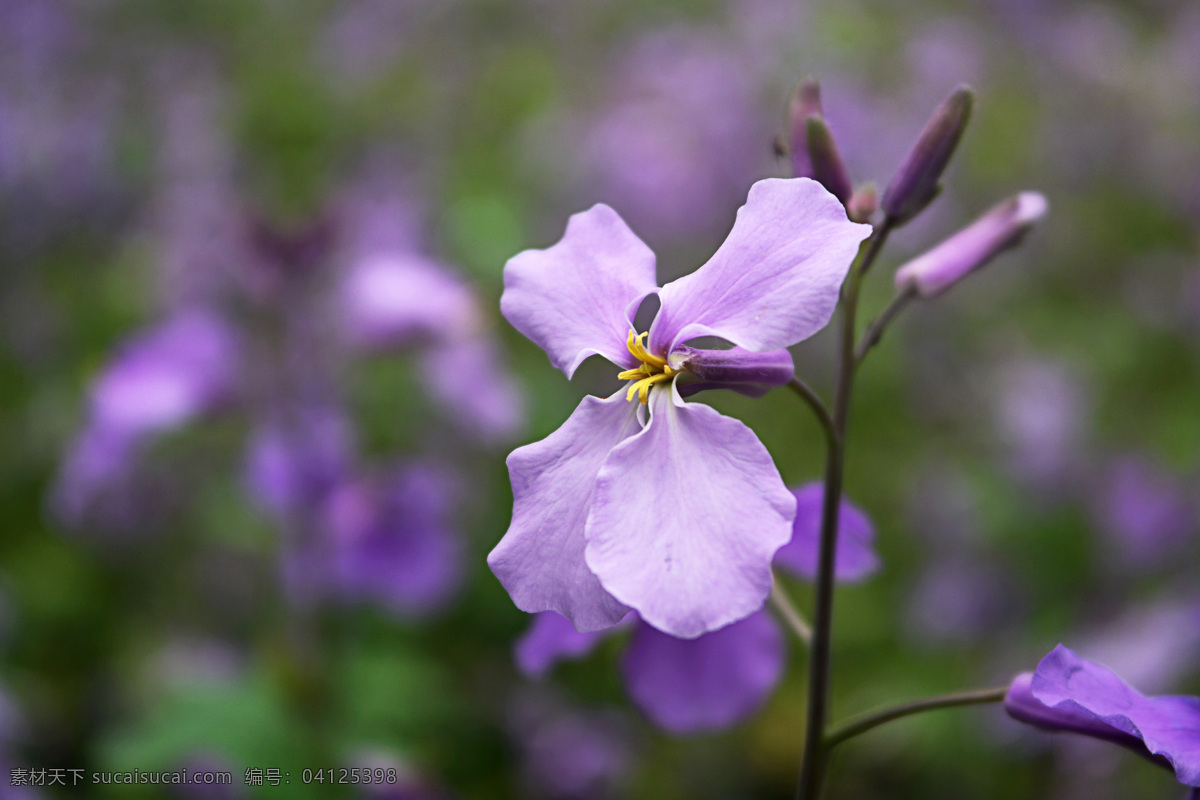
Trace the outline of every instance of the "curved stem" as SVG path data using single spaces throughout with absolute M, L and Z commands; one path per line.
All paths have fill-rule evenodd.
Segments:
M 886 707 L 859 715 L 836 727 L 825 738 L 825 748 L 831 748 L 846 740 L 859 735 L 887 722 L 923 712 L 946 708 L 1002 702 L 1008 690 L 1006 686 L 986 689 L 967 691 L 943 695 L 893 706 Z
M 807 723 L 803 757 L 797 793 L 798 800 L 816 800 L 819 795 L 827 754 L 824 742 L 828 711 L 831 665 L 833 592 L 839 511 L 842 492 L 846 435 L 855 367 L 856 314 L 862 279 L 884 245 L 892 227 L 886 219 L 872 234 L 849 273 L 842 295 L 838 383 L 833 414 L 833 443 L 827 454 L 813 633 L 810 662 Z
M 786 593 L 776 577 L 773 583 L 770 596 L 770 601 L 777 614 L 799 639 L 807 645 L 811 645 L 812 630 L 810 625 Z
M 828 447 L 833 448 L 837 446 L 837 436 L 832 419 L 826 407 L 817 394 L 798 377 L 793 377 L 788 386 L 802 399 L 808 404 L 818 419 L 826 436 Z
M 916 296 L 916 288 L 910 287 L 893 297 L 889 304 L 880 315 L 869 325 L 856 350 L 854 356 L 856 363 L 861 363 L 867 354 L 881 339 L 886 328 L 904 309 Z

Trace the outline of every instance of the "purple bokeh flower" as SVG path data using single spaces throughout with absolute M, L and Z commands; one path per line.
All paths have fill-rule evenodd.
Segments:
M 233 396 L 238 370 L 239 349 L 236 335 L 221 318 L 205 310 L 190 310 L 131 338 L 123 345 L 91 384 L 87 424 L 72 444 L 51 490 L 51 502 L 57 515 L 68 524 L 80 525 L 106 496 L 129 479 L 142 445 L 148 437 L 178 428 L 221 406 Z
M 1017 720 L 1049 730 L 1071 732 L 1120 744 L 1174 770 L 1177 779 L 1186 786 L 1200 787 L 1200 698 L 1184 696 L 1144 696 L 1106 668 L 1081 658 L 1061 644 L 1042 660 L 1034 673 L 1024 673 L 1014 680 L 1005 699 L 1006 711 Z
M 646 622 L 673 636 L 694 637 L 745 617 L 762 606 L 771 586 L 770 563 L 775 551 L 789 540 L 796 506 L 767 451 L 748 427 L 704 405 L 683 402 L 671 359 L 677 347 L 699 336 L 714 336 L 755 353 L 781 349 L 809 337 L 828 323 L 849 264 L 869 227 L 848 222 L 843 205 L 813 180 L 769 180 L 754 184 L 726 242 L 702 268 L 659 289 L 656 284 L 654 255 L 610 207 L 599 205 L 572 217 L 562 240 L 549 249 L 524 251 L 507 262 L 501 309 L 512 324 L 546 351 L 552 363 L 570 377 L 585 358 L 598 353 L 624 370 L 618 377 L 631 384 L 605 400 L 588 396 L 561 428 L 543 441 L 515 450 L 508 459 L 515 508 L 509 530 L 487 560 L 522 611 L 558 610 L 584 632 L 614 625 L 633 607 Z M 656 293 L 662 305 L 647 334 L 636 334 L 631 320 L 642 300 Z M 630 402 L 636 393 L 649 408 L 648 422 L 640 404 Z
M 1164 472 L 1146 460 L 1135 456 L 1128 456 L 1119 459 L 1111 466 L 1095 491 L 1094 514 L 1101 531 L 1118 552 L 1121 565 L 1129 567 L 1145 567 L 1163 562 L 1197 537 L 1197 510 L 1188 488 L 1183 482 Z
M 621 55 L 620 66 L 613 73 L 610 96 L 598 116 L 582 125 L 583 155 L 590 165 L 587 184 L 605 200 L 628 210 L 631 218 L 652 233 L 676 237 L 708 229 L 725 215 L 753 179 L 768 167 L 766 142 L 770 119 L 755 102 L 757 76 L 749 66 L 749 59 L 729 39 L 707 32 L 678 28 L 645 34 Z
M 744 619 L 713 632 L 694 638 L 679 638 L 666 634 L 630 614 L 621 625 L 602 631 L 579 633 L 568 619 L 552 611 L 540 612 L 514 649 L 518 667 L 529 677 L 540 677 L 561 660 L 585 657 L 604 639 L 627 627 L 632 627 L 631 638 L 621 658 L 620 674 L 632 701 L 656 724 L 672 733 L 685 734 L 722 729 L 749 718 L 760 709 L 781 679 L 786 663 L 786 647 L 782 631 L 766 611 L 761 610 Z M 843 531 L 856 533 L 838 538 L 838 580 L 859 581 L 878 566 L 878 557 L 870 546 L 873 530 L 869 520 L 854 506 L 844 502 L 839 523 Z M 803 506 L 794 523 L 792 541 L 776 553 L 775 566 L 811 579 L 819 545 L 819 497 L 815 515 L 806 507 L 812 505 L 810 486 L 793 490 Z
M 457 588 L 461 575 L 461 546 L 450 520 L 455 491 L 452 478 L 442 470 L 423 464 L 412 464 L 373 484 L 350 483 L 334 491 L 325 510 L 324 525 L 333 544 L 333 568 L 339 596 L 350 602 L 372 601 L 405 616 L 422 616 L 443 607 Z
M 342 323 L 353 345 L 379 350 L 416 347 L 420 352 L 420 367 L 427 389 L 439 407 L 445 409 L 459 427 L 488 444 L 506 440 L 520 429 L 524 420 L 524 401 L 487 326 L 477 295 L 467 283 L 443 265 L 414 251 L 412 242 L 380 242 L 378 246 L 364 242 L 341 286 Z M 372 225 L 358 233 L 367 240 L 379 240 L 379 233 Z
M 366 603 L 379 606 L 403 618 L 422 618 L 440 610 L 450 601 L 460 584 L 462 569 L 462 546 L 451 520 L 456 483 L 447 471 L 428 464 L 414 463 L 371 478 L 347 476 L 318 496 L 305 515 L 309 522 L 289 532 L 293 540 L 288 542 L 283 567 L 289 594 L 300 603 L 324 600 L 353 604 Z

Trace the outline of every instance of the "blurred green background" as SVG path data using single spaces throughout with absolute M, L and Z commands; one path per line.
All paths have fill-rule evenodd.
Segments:
M 511 645 L 528 624 L 483 563 L 512 511 L 504 455 L 555 430 L 584 394 L 612 391 L 609 369 L 589 363 L 570 384 L 497 313 L 505 259 L 558 239 L 569 214 L 608 201 L 658 254 L 662 281 L 694 269 L 720 244 L 752 181 L 789 172 L 771 153 L 792 85 L 808 74 L 822 80 L 826 115 L 856 181 L 886 183 L 933 107 L 961 81 L 976 88 L 977 111 L 935 206 L 897 234 L 865 290 L 867 319 L 889 300 L 892 269 L 1019 189 L 1043 191 L 1052 210 L 1023 246 L 946 295 L 908 310 L 862 370 L 851 426 L 847 493 L 875 519 L 884 570 L 869 583 L 840 592 L 836 613 L 835 718 L 887 701 L 1004 682 L 1062 641 L 1150 692 L 1200 693 L 1197 497 L 1200 480 L 1200 8 L 1188 3 L 1021 0 L 745 2 L 486 0 L 211 2 L 0 0 L 0 766 L 121 770 L 214 764 L 235 774 L 230 794 L 175 794 L 157 787 L 42 787 L 40 797 L 361 797 L 359 788 L 300 784 L 301 770 L 383 764 L 400 770 L 413 797 L 790 797 L 802 746 L 806 654 L 792 645 L 787 677 L 758 716 L 728 732 L 677 738 L 660 733 L 628 703 L 615 668 L 619 641 L 536 682 L 516 672 Z M 336 405 L 354 428 L 353 460 L 368 472 L 425 459 L 454 475 L 450 510 L 464 571 L 434 613 L 402 614 L 384 603 L 322 603 L 289 597 L 285 538 L 306 521 L 266 513 L 247 488 L 247 447 L 277 404 L 303 395 Z M 904 720 L 843 747 L 832 768 L 831 798 L 1170 798 L 1183 793 L 1166 774 L 1121 751 L 1028 732 L 991 706 Z M 88 424 L 90 392 L 129 336 L 193 307 L 219 310 L 237 325 L 242 378 L 233 396 L 146 440 L 133 469 L 79 514 L 64 514 L 55 501 L 72 444 Z M 345 347 L 335 329 L 337 282 L 374 248 L 422 254 L 457 276 L 499 379 L 517 385 L 524 409 L 486 430 L 431 386 L 428 340 L 397 347 Z M 777 390 L 760 401 L 715 393 L 702 399 L 754 428 L 791 484 L 820 477 L 821 433 L 793 395 Z M 589 720 L 620 755 L 572 788 L 545 778 L 580 767 L 534 742 L 541 727 L 563 718 Z M 798 372 L 823 394 L 831 388 L 833 342 L 828 331 L 794 348 Z M 243 787 L 246 767 L 290 771 L 288 787 Z M 461 399 L 475 392 L 477 371 L 441 361 Z

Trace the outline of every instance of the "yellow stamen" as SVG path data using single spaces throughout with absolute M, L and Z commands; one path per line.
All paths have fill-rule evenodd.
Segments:
M 649 391 L 652 386 L 663 381 L 669 380 L 673 377 L 665 373 L 660 373 L 638 381 L 630 385 L 627 391 L 626 397 L 627 401 L 632 401 L 634 394 L 638 395 L 639 399 L 642 404 L 647 404 Z
M 649 334 L 645 333 L 635 335 L 634 331 L 630 330 L 627 339 L 627 347 L 630 353 L 641 362 L 659 367 L 663 367 L 667 365 L 667 360 L 649 353 L 645 348 L 643 341 Z
M 631 402 L 636 394 L 642 404 L 647 404 L 650 390 L 654 385 L 671 379 L 678 371 L 669 366 L 667 360 L 654 355 L 647 350 L 644 341 L 648 337 L 647 333 L 637 334 L 632 329 L 627 336 L 627 349 L 641 363 L 637 368 L 624 371 L 618 374 L 618 379 L 634 381 L 627 389 L 626 399 Z

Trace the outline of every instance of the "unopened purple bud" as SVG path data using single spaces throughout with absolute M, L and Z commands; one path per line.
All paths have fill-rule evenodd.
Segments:
M 934 297 L 945 291 L 968 274 L 984 265 L 998 254 L 1018 243 L 1029 228 L 1045 214 L 1048 206 L 1044 196 L 1035 192 L 1023 192 L 999 204 L 977 220 L 932 249 L 902 266 L 896 273 L 895 284 L 898 290 L 915 290 L 919 296 L 927 298 Z
M 794 177 L 814 177 L 812 163 L 809 155 L 807 121 L 811 116 L 823 116 L 820 94 L 820 84 L 813 79 L 809 78 L 801 82 L 794 91 L 789 104 L 789 141 Z
M 960 140 L 971 115 L 975 96 L 969 87 L 960 86 L 936 109 L 883 195 L 882 207 L 892 225 L 899 226 L 910 220 L 926 207 L 941 191 L 940 179 Z
M 822 116 L 815 115 L 809 117 L 806 124 L 808 152 L 814 178 L 844 204 L 851 198 L 853 187 L 847 170 L 828 126 Z
M 763 352 L 754 352 L 738 347 L 726 350 L 709 350 L 680 346 L 671 352 L 668 361 L 671 369 L 688 373 L 688 378 L 679 382 L 679 393 L 684 398 L 709 389 L 730 389 L 749 396 L 761 396 L 770 389 L 788 384 L 794 376 L 794 366 L 791 355 L 786 349 Z
M 874 183 L 868 183 L 855 190 L 846 205 L 849 219 L 854 222 L 864 223 L 869 222 L 874 215 L 878 207 L 878 193 Z

